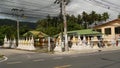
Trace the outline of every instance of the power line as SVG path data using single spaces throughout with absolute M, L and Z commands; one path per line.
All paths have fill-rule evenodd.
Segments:
M 5 6 L 11 8 L 16 8 L 27 9 L 38 12 L 38 11 L 45 12 L 55 12 L 52 10 L 47 10 L 39 8 L 37 9 L 31 9 L 23 7 L 13 5 L 1 4 L 0 5 L 0 6 L 4 6 L 5 8 Z
M 107 3 L 111 5 L 113 5 L 117 7 L 120 7 L 120 5 L 118 5 L 109 1 L 105 0 L 100 0 Z
M 44 12 L 40 10 L 39 11 L 35 11 L 31 9 L 27 9 L 29 8 L 25 9 L 26 10 L 23 9 L 25 14 L 34 15 L 35 15 L 39 16 L 37 15 L 41 16 L 48 14 L 47 15 L 49 14 L 56 15 L 57 11 L 56 13 L 51 13 L 47 11 L 44 11 Z M 7 10 L 6 14 L 7 13 L 11 14 L 9 12 L 10 10 L 13 6 L 12 7 L 7 5 L 4 5 L 0 6 L 0 8 L 3 10 L 7 9 L 5 10 Z M 6 7 L 6 6 L 7 6 L 8 7 Z M 41 14 L 42 14 L 43 15 L 41 15 Z
M 112 7 L 112 10 L 119 12 L 120 12 L 119 8 L 120 10 L 120 5 L 118 5 L 114 3 L 108 1 L 100 0 L 103 2 L 110 5 L 109 6 L 110 8 L 108 9 L 111 9 Z
M 105 3 L 101 0 L 100 1 L 94 0 L 84 0 L 90 3 L 91 5 L 91 2 L 93 6 L 94 5 L 102 7 L 106 9 L 118 12 L 120 12 L 118 9 L 118 7 L 114 7 L 110 4 L 109 3 Z
M 59 12 L 58 11 L 57 9 L 51 10 L 46 9 L 49 8 L 56 8 L 58 7 L 53 4 L 49 4 L 51 5 L 44 6 L 40 8 L 40 4 L 37 4 L 41 2 L 38 2 L 34 3 L 23 0 L 21 0 L 17 2 L 18 1 L 15 1 L 11 0 L 13 1 L 7 0 L 2 0 L 0 4 L 1 11 L 5 12 L 4 11 L 7 12 L 4 14 L 11 14 L 9 12 L 11 8 L 15 8 L 24 9 L 25 11 L 24 12 L 27 16 L 27 14 L 32 16 L 32 15 L 36 16 L 35 15 L 39 16 L 43 16 L 44 15 L 45 17 L 46 13 L 48 15 L 49 14 L 54 16 L 55 15 Z M 31 7 L 29 6 L 35 7 L 38 9 L 32 9 L 27 7 Z M 16 4 L 17 4 L 17 5 L 16 6 Z M 7 10 L 8 11 L 6 11 L 6 10 Z
M 57 7 L 53 4 L 48 5 L 40 8 L 41 5 L 37 3 L 33 4 L 35 3 L 27 2 L 26 4 L 26 1 L 22 3 L 19 3 L 11 1 L 4 1 L 4 3 L 1 2 L 2 6 L 3 5 L 6 3 L 8 6 L 7 2 L 8 3 L 11 3 L 13 7 L 13 5 L 17 4 L 17 6 L 22 6 L 19 8 L 24 8 L 22 7 L 26 8 L 23 6 L 27 6 L 30 7 L 31 6 L 36 8 L 37 7 L 39 9 L 44 9 L 53 8 L 51 7 L 55 8 Z M 11 6 L 10 4 L 8 5 L 10 6 Z M 36 6 L 36 4 L 37 4 L 37 5 Z M 38 9 L 38 11 L 39 11 L 39 10 Z
M 23 5 L 27 6 L 31 6 L 34 7 L 32 6 L 37 7 L 43 6 L 37 3 L 40 3 L 38 2 L 36 3 L 30 2 L 23 0 L 19 0 L 16 2 L 13 1 L 15 0 L 10 1 L 12 0 L 8 1 L 10 0 L 6 0 L 2 1 L 5 3 L 10 3 L 19 5 L 23 6 Z M 52 6 L 54 6 L 54 4 L 51 4 L 49 5 L 41 8 L 48 8 Z
M 94 2 L 95 2 L 104 6 L 105 6 L 109 9 L 112 9 L 110 8 L 115 9 L 117 10 L 119 7 L 118 5 L 117 7 L 114 5 L 110 3 L 112 2 L 107 3 L 109 2 L 104 3 L 106 2 L 101 0 L 102 2 L 94 0 Z M 114 9 L 114 11 L 115 11 L 115 10 Z

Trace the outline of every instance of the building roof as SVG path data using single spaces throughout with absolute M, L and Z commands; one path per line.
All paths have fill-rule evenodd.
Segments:
M 29 31 L 24 34 L 23 36 L 32 35 L 36 37 L 36 36 L 41 37 L 47 37 L 48 35 L 40 31 L 32 30 L 34 31 Z
M 75 33 L 79 35 L 97 35 L 102 33 L 95 31 L 92 29 L 85 29 L 83 30 L 78 30 L 72 31 L 68 31 L 68 34 L 73 33 L 74 34 Z
M 101 35 L 102 33 L 95 31 L 92 29 L 82 29 L 84 30 L 80 30 L 68 31 L 67 34 L 70 35 Z M 61 33 L 58 34 L 53 37 L 56 37 L 60 35 Z
M 112 24 L 116 23 L 114 22 L 120 23 L 120 19 L 114 19 L 116 20 L 109 21 L 105 23 L 98 25 L 97 25 L 92 28 L 98 28 L 96 27 L 104 26 Z

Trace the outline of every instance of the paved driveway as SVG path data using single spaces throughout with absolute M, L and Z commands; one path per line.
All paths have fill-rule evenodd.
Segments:
M 30 53 L 28 54 L 36 53 L 34 52 L 26 51 L 13 49 L 4 49 L 0 48 L 0 54 L 2 54 L 8 56 L 14 55 L 17 54 L 27 54 Z

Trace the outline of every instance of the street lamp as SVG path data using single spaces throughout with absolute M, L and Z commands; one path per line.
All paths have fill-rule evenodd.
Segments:
M 16 16 L 17 18 L 17 44 L 18 46 L 19 36 L 19 17 L 23 16 L 24 14 L 23 15 L 24 10 L 23 9 L 13 8 L 11 10 L 13 14 L 13 16 Z

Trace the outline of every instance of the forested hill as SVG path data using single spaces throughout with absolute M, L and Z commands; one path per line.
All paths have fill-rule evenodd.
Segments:
M 7 19 L 0 19 L 0 26 L 6 25 L 11 26 L 16 26 L 17 22 L 18 21 Z M 36 27 L 36 23 L 30 22 L 20 22 L 20 26 L 26 26 L 31 29 L 35 29 Z

